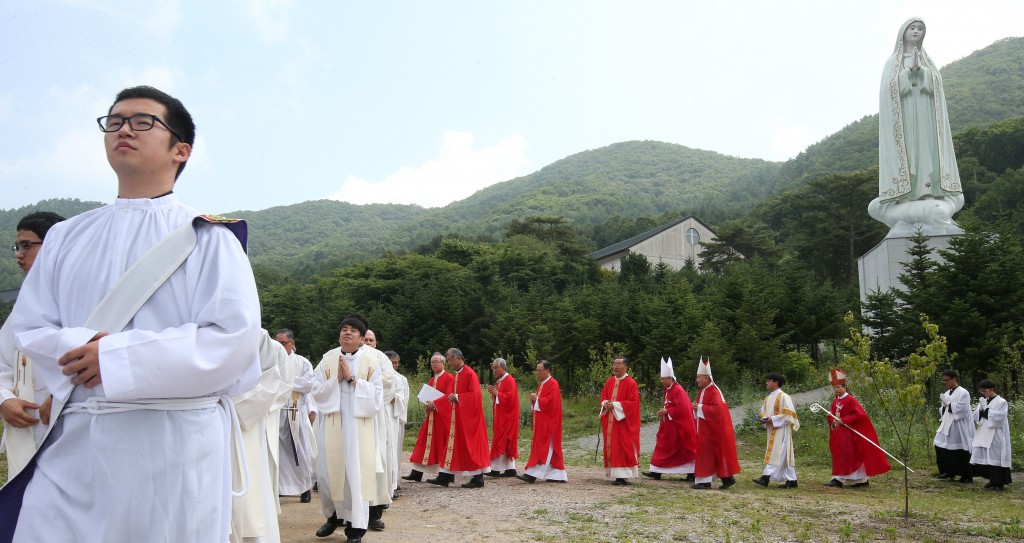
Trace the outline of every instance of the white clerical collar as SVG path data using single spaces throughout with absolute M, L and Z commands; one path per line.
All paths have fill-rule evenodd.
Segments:
M 628 374 L 629 373 L 625 374 L 621 377 L 616 377 L 616 380 L 619 381 L 620 381 L 629 376 Z
M 775 396 L 783 392 L 781 388 L 777 388 L 777 389 L 771 392 L 769 396 L 770 397 Z
M 156 208 L 179 203 L 178 196 L 172 193 L 155 198 L 125 198 L 117 197 L 114 204 L 116 207 L 137 208 Z
M 446 372 L 443 370 L 439 372 L 434 374 L 434 377 L 439 377 Z
M 844 392 L 844 393 L 836 399 L 842 399 L 849 395 L 848 392 Z
M 496 383 L 498 383 L 509 375 L 510 374 L 506 373 L 496 380 Z
M 456 374 L 461 373 L 461 371 L 466 367 L 464 364 L 463 366 L 459 368 L 459 369 L 455 371 Z
M 552 378 L 551 377 L 550 375 L 549 377 L 545 379 L 540 383 L 541 385 L 545 383 Z
M 365 345 L 360 345 L 356 350 L 351 353 L 346 353 L 342 350 L 341 352 L 342 356 L 350 357 L 354 357 L 364 346 Z

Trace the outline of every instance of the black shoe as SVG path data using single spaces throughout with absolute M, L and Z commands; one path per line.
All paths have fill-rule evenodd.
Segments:
M 300 495 L 300 503 L 310 503 L 311 501 L 311 491 L 307 490 Z
M 513 469 L 507 469 L 499 474 L 498 477 L 516 477 L 518 473 L 517 470 Z
M 693 473 L 690 473 L 686 475 L 686 476 L 683 480 L 683 482 L 688 482 L 692 483 L 695 481 L 695 477 Z
M 833 478 L 833 479 L 828 482 L 823 485 L 827 487 L 841 488 L 843 487 L 843 483 L 837 479 Z
M 515 477 L 520 480 L 531 484 L 535 482 L 536 481 L 536 477 L 526 474 L 519 474 L 515 476 Z
M 693 487 L 691 488 L 700 490 L 705 489 L 710 489 L 712 484 L 708 483 L 696 483 L 691 486 Z
M 857 483 L 850 485 L 852 489 L 853 488 L 862 488 L 867 487 L 870 485 L 869 484 L 866 480 L 865 482 Z
M 989 490 L 996 491 L 1002 491 L 1004 490 L 1004 486 L 1000 484 L 998 485 L 992 485 L 989 489 Z
M 334 533 L 341 524 L 336 515 L 332 515 L 315 533 L 316 537 L 327 537 Z
M 396 493 L 401 492 L 401 490 L 402 490 L 400 485 L 396 485 L 396 490 L 395 488 Z
M 629 485 L 629 482 L 624 478 L 617 478 L 611 483 L 614 485 L 621 486 L 625 486 Z
M 778 488 L 786 489 L 793 488 L 797 488 L 799 483 L 795 480 L 787 480 L 785 483 L 778 485 Z
M 955 476 L 945 473 L 941 473 L 937 475 L 934 477 L 941 480 L 944 479 L 953 479 L 954 477 Z
M 490 472 L 485 473 L 486 476 L 493 477 L 499 477 L 501 476 L 501 472 L 494 470 L 488 471 Z
M 412 470 L 410 474 L 405 476 L 401 476 L 401 479 L 418 482 L 422 481 L 423 472 L 416 470 Z
M 730 476 L 722 479 L 722 484 L 719 488 L 723 490 L 735 485 L 735 481 L 734 477 Z
M 768 475 L 762 475 L 761 477 L 751 480 L 756 484 L 763 487 L 768 487 L 770 479 Z
M 567 480 L 546 480 L 547 482 L 552 483 L 557 483 L 564 484 L 568 482 Z
M 346 539 L 346 543 L 362 543 L 362 537 L 358 537 L 354 538 L 348 538 Z
M 652 479 L 659 480 L 661 479 L 661 474 L 659 473 L 649 472 L 646 471 L 641 474 Z
M 483 475 L 476 475 L 468 482 L 461 485 L 462 488 L 483 488 L 484 484 Z
M 962 476 L 959 480 L 960 483 L 969 484 L 973 483 L 973 478 L 970 476 Z
M 448 487 L 451 482 L 446 478 L 441 477 L 444 474 L 439 474 L 436 478 L 432 479 L 427 479 L 426 482 L 430 484 L 441 486 Z
M 385 529 L 385 525 L 383 521 L 379 519 L 375 519 L 368 522 L 368 529 L 376 531 L 382 531 Z
M 400 494 L 396 492 L 394 493 L 393 493 L 391 497 L 392 501 L 393 501 L 397 500 L 400 496 Z

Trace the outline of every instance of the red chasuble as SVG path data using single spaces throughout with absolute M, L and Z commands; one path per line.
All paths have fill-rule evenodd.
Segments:
M 666 468 L 682 466 L 695 461 L 696 453 L 696 424 L 690 399 L 684 388 L 677 383 L 673 383 L 664 393 L 664 406 L 668 413 L 660 421 L 656 444 L 651 460 L 651 465 Z
M 490 455 L 491 460 L 505 454 L 512 459 L 518 458 L 518 446 L 520 407 L 517 383 L 509 373 L 497 382 L 497 394 L 492 397 L 492 418 L 493 434 Z
M 698 401 L 704 418 L 697 420 L 695 478 L 717 475 L 720 479 L 740 473 L 733 426 L 728 406 L 716 385 L 713 383 L 699 392 Z
M 850 475 L 863 465 L 867 476 L 874 476 L 888 472 L 891 468 L 884 453 L 846 428 L 837 424 L 833 419 L 829 418 L 831 428 L 829 444 L 833 462 L 832 475 Z M 830 412 L 840 418 L 844 424 L 867 437 L 877 445 L 879 439 L 870 419 L 860 404 L 852 395 L 847 394 L 840 399 L 834 399 L 830 408 Z
M 526 470 L 537 465 L 542 465 L 546 463 L 550 445 L 552 452 L 550 468 L 564 470 L 564 465 L 562 447 L 562 404 L 559 383 L 551 376 L 537 388 L 539 411 L 533 411 L 533 435 L 531 447 L 531 453 L 526 466 Z
M 638 458 L 640 447 L 640 406 L 637 383 L 627 375 L 619 381 L 613 376 L 607 380 L 601 394 L 601 400 L 620 401 L 625 417 L 621 420 L 615 420 L 614 410 L 610 409 L 600 418 L 604 435 L 604 464 L 606 468 L 629 467 L 638 466 Z
M 443 460 L 447 445 L 447 439 L 451 413 L 451 403 L 444 397 L 434 402 L 438 409 L 434 412 L 428 412 L 422 426 L 410 459 L 410 463 L 425 465 L 438 465 Z M 454 379 L 450 373 L 442 372 L 440 376 L 433 376 L 427 383 L 447 395 L 453 392 Z
M 489 450 L 485 420 L 483 413 L 481 389 L 477 374 L 468 365 L 464 365 L 461 370 L 454 374 L 455 383 L 453 392 L 458 395 L 458 402 L 453 405 L 447 436 L 448 447 L 440 467 L 453 473 L 470 472 L 479 472 L 490 465 Z M 443 403 L 443 398 L 437 401 Z

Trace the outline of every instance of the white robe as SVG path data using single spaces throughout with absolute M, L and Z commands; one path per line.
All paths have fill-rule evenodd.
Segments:
M 971 402 L 970 395 L 966 389 L 959 386 L 955 389 L 946 391 L 940 397 L 942 404 L 949 407 L 944 411 L 940 406 L 940 424 L 934 439 L 934 445 L 948 450 L 961 450 L 970 451 L 974 435 L 974 425 L 971 420 Z
M 41 404 L 48 395 L 48 391 L 41 383 L 37 385 L 34 377 L 33 362 L 16 347 L 14 333 L 6 321 L 0 329 L 0 403 L 14 398 Z M 0 451 L 7 455 L 7 473 L 8 481 L 23 469 L 37 449 L 45 433 L 46 426 L 39 422 L 27 428 L 18 428 L 5 424 L 0 442 Z M 33 412 L 35 417 L 39 418 L 38 412 Z
M 1007 468 L 1012 467 L 1011 460 L 1010 433 L 1008 415 L 1008 402 L 1000 396 L 996 396 L 989 400 L 983 397 L 979 401 L 978 407 L 973 414 L 973 420 L 978 426 L 973 443 L 971 459 L 971 464 L 996 466 Z M 980 410 L 988 408 L 987 419 L 980 419 Z
M 770 426 L 766 425 L 768 433 L 768 443 L 765 456 L 765 467 L 762 474 L 769 477 L 772 482 L 797 481 L 794 450 L 793 433 L 799 430 L 799 424 L 791 398 L 780 389 L 775 389 L 763 402 L 760 417 L 768 420 Z
M 281 379 L 279 365 L 287 356 L 284 348 L 264 331 L 260 343 L 261 380 L 254 388 L 233 398 L 241 429 L 241 437 L 249 483 L 248 490 L 243 496 L 234 497 L 232 506 L 231 543 L 280 543 L 280 535 L 278 519 L 279 500 L 271 477 L 276 474 L 271 462 L 270 449 L 277 446 L 276 436 L 270 440 L 267 431 L 270 411 L 277 417 L 276 404 L 283 390 L 290 390 L 290 385 Z M 272 420 L 276 428 L 277 418 Z
M 381 372 L 372 367 L 375 356 L 360 356 L 365 351 L 372 351 L 373 347 L 363 346 L 353 355 L 344 355 L 352 373 L 360 378 L 353 384 L 338 381 L 338 358 L 341 354 L 340 347 L 326 353 L 314 371 L 314 383 L 312 395 L 320 413 L 316 422 L 318 454 L 317 459 L 317 482 L 322 509 L 325 519 L 335 513 L 338 519 L 350 522 L 353 528 L 366 529 L 368 525 L 370 500 L 376 489 L 376 473 L 383 473 L 383 465 L 379 463 L 375 425 L 376 414 L 383 404 L 383 386 Z M 340 454 L 329 454 L 328 450 L 333 443 L 325 438 L 327 424 L 340 426 L 341 441 Z M 330 472 L 343 474 L 344 482 L 331 481 Z M 373 369 L 367 380 L 368 369 L 365 364 Z M 334 487 L 342 486 L 336 494 Z
M 376 422 L 377 445 L 381 463 L 384 470 L 376 475 L 375 479 L 377 487 L 376 496 L 371 499 L 371 505 L 388 505 L 392 502 L 391 497 L 397 484 L 397 468 L 395 464 L 395 447 L 391 423 L 391 418 L 388 413 L 387 408 L 394 396 L 394 378 L 397 373 L 394 369 L 391 361 L 379 350 L 373 349 L 372 354 L 376 360 L 377 372 L 381 375 L 382 385 L 382 403 L 377 413 Z M 392 481 L 392 472 L 396 474 L 396 478 Z
M 280 412 L 279 443 L 279 494 L 286 496 L 295 496 L 311 489 L 313 485 L 313 473 L 315 469 L 316 446 L 314 442 L 313 429 L 309 419 L 310 406 L 312 402 L 308 394 L 312 391 L 313 369 L 309 360 L 293 352 L 281 364 L 282 379 L 291 384 L 293 392 Z
M 39 455 L 37 469 L 26 491 L 14 541 L 51 541 L 102 542 L 114 541 L 223 542 L 228 539 L 231 507 L 230 415 L 221 403 L 211 407 L 178 411 L 142 410 L 96 415 L 83 411 L 62 415 L 51 422 L 54 426 Z M 206 225 L 197 227 L 198 244 L 188 258 L 147 301 L 124 330 L 98 340 L 102 386 L 75 389 L 71 400 L 78 402 L 94 397 L 127 402 L 146 399 L 222 397 L 251 389 L 260 379 L 258 352 L 260 309 L 251 268 L 241 245 L 226 227 Z M 70 349 L 83 345 L 99 331 L 82 327 L 90 313 L 132 263 L 178 227 L 191 221 L 196 212 L 171 195 L 155 199 L 122 200 L 55 225 L 49 232 L 10 318 L 20 346 L 37 364 L 37 373 L 51 390 L 58 390 L 71 377 L 63 376 L 56 360 Z
M 396 371 L 394 381 L 394 395 L 392 400 L 387 406 L 388 414 L 390 418 L 393 448 L 393 462 L 389 477 L 392 493 L 397 489 L 403 457 L 403 450 L 405 434 L 405 426 L 408 420 L 409 385 L 406 377 Z

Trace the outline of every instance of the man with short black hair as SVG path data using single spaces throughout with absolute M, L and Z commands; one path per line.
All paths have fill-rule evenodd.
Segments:
M 607 380 L 602 390 L 600 414 L 604 443 L 604 464 L 607 477 L 612 478 L 614 485 L 628 485 L 627 479 L 635 478 L 639 475 L 640 433 L 640 403 L 637 383 L 628 375 L 629 359 L 624 356 L 618 356 L 613 360 L 612 369 L 613 375 Z
M 536 367 L 538 390 L 530 395 L 531 409 L 533 417 L 533 433 L 530 456 L 527 462 L 524 473 L 515 477 L 532 484 L 539 478 L 550 482 L 567 483 L 567 473 L 565 469 L 562 446 L 562 401 L 559 384 L 551 375 L 552 365 L 548 360 L 541 360 Z
M 972 445 L 971 465 L 973 474 L 988 479 L 985 489 L 1002 491 L 1005 485 L 1011 483 L 1011 456 L 1008 402 L 996 393 L 996 385 L 991 379 L 983 379 L 978 385 L 980 397 L 978 406 L 973 415 L 974 422 L 978 425 Z
M 182 102 L 152 87 L 133 87 L 120 92 L 106 115 L 97 119 L 108 161 L 118 178 L 118 197 L 113 204 L 84 213 L 52 227 L 10 318 L 19 346 L 37 363 L 37 372 L 54 396 L 52 428 L 36 459 L 28 486 L 0 490 L 0 533 L 11 530 L 14 541 L 147 541 L 154 540 L 224 543 L 229 535 L 232 491 L 231 432 L 237 420 L 230 406 L 230 396 L 252 389 L 260 379 L 259 345 L 260 309 L 254 278 L 245 252 L 244 224 L 202 217 L 172 194 L 176 180 L 191 154 L 196 128 Z M 100 304 L 136 263 L 174 234 L 185 233 L 188 251 L 179 266 L 142 276 L 139 284 L 116 287 L 125 304 Z M 169 260 L 146 261 L 156 268 L 167 267 Z M 165 271 L 167 279 L 157 285 L 153 279 Z M 18 488 L 25 489 L 18 513 Z M 92 329 L 92 323 L 113 329 Z
M 937 479 L 954 479 L 959 476 L 961 483 L 973 483 L 970 465 L 971 448 L 975 433 L 972 421 L 971 399 L 969 392 L 958 384 L 958 373 L 951 369 L 942 372 L 942 380 L 947 389 L 940 397 L 940 423 L 933 442 L 936 452 L 936 459 L 939 473 Z
M 317 480 L 322 510 L 327 520 L 316 532 L 316 537 L 326 537 L 344 525 L 348 543 L 359 543 L 371 522 L 371 502 L 377 497 L 378 487 L 376 466 L 379 459 L 376 418 L 383 401 L 383 386 L 377 359 L 382 353 L 362 342 L 367 329 L 362 315 L 350 315 L 343 320 L 339 329 L 339 347 L 326 352 L 314 372 L 313 398 L 319 409 L 317 428 Z
M 12 329 L 5 323 L 0 331 L 0 417 L 3 421 L 4 429 L 0 444 L 0 451 L 7 452 L 7 475 L 10 480 L 22 470 L 35 452 L 42 438 L 49 420 L 49 394 L 43 382 L 36 383 L 31 359 L 16 347 Z M 19 267 L 26 274 L 30 271 L 47 233 L 53 225 L 66 219 L 54 212 L 42 211 L 24 216 L 17 225 L 15 242 L 12 248 Z
M 798 484 L 796 475 L 793 436 L 800 426 L 791 397 L 781 389 L 786 380 L 783 375 L 777 372 L 771 372 L 766 375 L 766 388 L 770 394 L 764 399 L 759 419 L 767 431 L 767 447 L 764 459 L 765 467 L 762 476 L 753 480 L 757 484 L 766 488 L 771 481 L 783 483 L 780 488 L 796 488 Z

